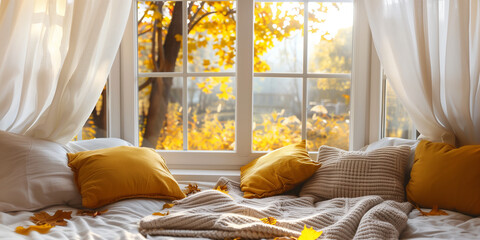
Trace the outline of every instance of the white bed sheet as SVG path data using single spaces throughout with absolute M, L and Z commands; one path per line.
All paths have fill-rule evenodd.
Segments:
M 48 234 L 39 234 L 38 232 L 32 231 L 29 236 L 24 236 L 13 232 L 17 226 L 25 226 L 34 224 L 28 218 L 34 214 L 26 211 L 6 213 L 0 212 L 0 239 L 38 239 L 42 240 L 47 239 L 85 239 L 89 240 L 98 239 L 124 239 L 128 240 L 145 239 L 179 239 L 170 237 L 150 236 L 144 237 L 138 231 L 138 223 L 143 217 L 151 214 L 160 211 L 166 201 L 162 200 L 148 199 L 129 199 L 108 205 L 105 207 L 108 211 L 105 215 L 101 215 L 94 218 L 89 216 L 76 216 L 77 209 L 66 206 L 54 206 L 41 210 L 52 214 L 57 210 L 72 211 L 72 218 L 65 227 L 59 226 L 52 228 Z M 410 214 L 407 227 L 401 234 L 401 239 L 480 239 L 480 217 L 474 218 L 466 215 L 451 211 L 445 211 L 450 215 L 444 216 L 431 216 L 425 217 L 420 215 L 418 211 L 414 209 Z M 198 182 L 200 188 L 205 189 L 212 188 L 215 183 L 205 182 Z M 182 188 L 189 183 L 183 182 L 180 184 Z M 431 209 L 422 209 L 427 212 Z
M 406 229 L 402 233 L 400 237 L 402 239 L 414 239 L 418 240 L 423 239 L 480 239 L 480 217 L 473 218 L 473 217 L 452 211 L 445 211 L 449 215 L 435 216 L 421 216 L 418 210 L 414 209 L 409 215 Z M 424 211 L 428 212 L 432 209 L 421 209 Z
M 148 236 L 146 238 L 139 233 L 138 228 L 138 223 L 142 218 L 155 212 L 161 211 L 165 200 L 145 199 L 128 199 L 105 206 L 103 209 L 109 209 L 104 215 L 99 215 L 94 218 L 90 216 L 76 216 L 77 209 L 66 206 L 53 206 L 39 211 L 45 211 L 51 215 L 57 210 L 72 211 L 72 219 L 68 220 L 67 226 L 57 226 L 51 229 L 49 233 L 43 234 L 33 231 L 27 236 L 21 235 L 14 232 L 16 226 L 23 226 L 34 225 L 29 219 L 34 213 L 26 211 L 8 213 L 0 212 L 0 239 L 37 239 L 41 240 L 54 239 L 84 240 L 103 239 L 135 240 L 139 239 L 174 239 L 169 237 L 154 237 Z M 196 182 L 201 189 L 213 188 L 214 183 L 204 182 Z M 189 183 L 179 183 L 182 188 Z

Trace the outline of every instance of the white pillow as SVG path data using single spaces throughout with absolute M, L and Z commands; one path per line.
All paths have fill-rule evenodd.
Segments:
M 67 152 L 71 152 L 125 145 L 130 145 L 125 141 L 117 139 L 98 139 L 75 142 L 67 144 L 68 146 L 45 140 L 32 138 L 8 132 L 0 131 L 0 211 L 4 212 L 25 210 L 30 211 L 39 209 L 53 205 L 66 204 L 75 207 L 81 207 L 81 196 L 74 182 L 73 173 L 67 165 Z
M 73 179 L 73 174 L 67 165 L 67 149 L 62 145 L 54 142 L 32 138 L 16 134 L 0 131 L 0 150 L 1 154 L 0 161 L 0 211 L 6 212 L 8 211 L 35 210 L 52 205 L 61 204 L 66 204 L 74 206 L 81 206 L 81 198 Z
M 69 153 L 75 153 L 83 151 L 95 150 L 99 149 L 115 147 L 122 146 L 133 146 L 132 144 L 122 139 L 114 138 L 96 138 L 98 139 L 84 140 L 76 141 L 72 141 L 66 144 L 66 148 L 67 148 Z
M 350 198 L 371 195 L 377 195 L 387 200 L 404 201 L 405 196 L 404 181 L 404 173 L 408 156 L 410 152 L 410 147 L 406 146 L 389 146 L 366 152 L 364 151 L 349 151 L 327 146 L 320 146 L 317 160 L 323 164 L 303 186 L 299 196 L 311 196 L 322 200 L 342 197 L 346 197 Z

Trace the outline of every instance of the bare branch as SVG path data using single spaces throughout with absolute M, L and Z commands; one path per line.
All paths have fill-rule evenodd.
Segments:
M 191 26 L 189 26 L 188 32 L 190 32 L 196 24 L 197 24 L 204 18 L 209 15 L 216 13 L 219 13 L 216 11 L 212 12 L 208 12 L 203 15 L 194 22 L 193 23 Z M 236 10 L 232 9 L 230 10 L 225 14 L 224 15 L 224 16 L 228 16 L 228 15 L 236 13 Z
M 203 15 L 191 24 L 188 29 L 188 32 L 190 32 L 196 24 L 197 24 L 204 18 L 209 15 L 216 13 L 217 12 L 209 12 Z
M 153 29 L 151 28 L 148 29 L 140 33 L 138 33 L 138 37 L 139 36 L 143 35 L 151 31 Z
M 188 28 L 189 30 L 193 28 L 192 24 L 195 19 L 200 11 L 202 10 L 204 5 L 205 5 L 205 3 L 203 0 L 200 5 L 197 9 L 195 13 L 192 16 L 190 20 L 189 18 L 190 22 Z M 193 1 L 191 5 L 192 7 L 193 3 Z
M 156 62 L 156 50 L 155 52 L 156 44 L 156 38 L 157 30 L 158 32 L 156 25 L 157 27 L 157 21 L 159 20 L 155 20 L 154 23 L 153 32 L 151 38 L 152 47 L 151 48 L 152 62 L 154 67 L 154 71 L 157 71 Z
M 146 87 L 152 83 L 152 78 L 148 78 L 147 81 L 146 81 L 143 83 L 138 87 L 138 91 L 140 91 L 144 89 Z

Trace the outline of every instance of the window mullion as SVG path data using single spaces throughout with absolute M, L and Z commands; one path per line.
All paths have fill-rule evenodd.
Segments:
M 236 151 L 241 157 L 250 156 L 252 149 L 252 116 L 253 111 L 252 98 L 253 54 L 254 18 L 254 0 L 242 0 L 237 2 L 237 7 L 238 11 L 237 18 L 237 72 L 236 105 Z
M 137 41 L 136 39 L 137 35 L 137 10 L 137 1 L 132 1 L 132 10 L 130 14 L 122 41 L 120 53 L 121 55 L 120 68 L 121 74 L 120 89 L 121 99 L 120 97 L 122 111 L 121 112 L 121 138 L 126 140 L 137 146 L 139 145 L 138 126 L 138 78 L 137 80 L 138 72 L 137 68 L 138 66 Z
M 182 67 L 183 71 L 182 84 L 183 88 L 182 93 L 182 107 L 183 129 L 183 150 L 188 150 L 188 140 L 189 142 L 188 135 L 188 82 L 187 78 L 188 64 L 188 30 L 187 28 L 188 24 L 187 20 L 188 16 L 187 10 L 188 1 L 184 0 L 182 6 L 182 17 L 184 22 L 182 25 L 182 51 L 183 61 L 182 59 L 183 65 Z
M 304 33 L 303 60 L 303 67 L 302 90 L 302 97 L 301 124 L 302 122 L 301 129 L 301 135 L 302 139 L 307 139 L 306 123 L 307 119 L 307 78 L 308 68 L 307 70 L 308 63 L 307 65 L 308 57 L 307 59 L 308 51 L 308 4 L 307 0 L 304 0 L 304 20 L 303 29 Z
M 121 136 L 121 111 L 120 98 L 121 100 L 120 91 L 120 52 L 117 52 L 116 57 L 110 72 L 109 78 L 107 84 L 107 106 L 108 104 L 107 111 L 107 137 L 111 137 L 120 138 Z
M 258 73 L 254 73 L 254 77 L 272 77 L 299 78 L 304 77 L 309 78 L 350 78 L 352 74 L 348 73 L 286 73 L 266 72 L 256 72 Z

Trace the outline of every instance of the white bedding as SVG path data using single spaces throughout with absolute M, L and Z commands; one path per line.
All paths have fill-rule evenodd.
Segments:
M 57 206 L 44 209 L 48 213 L 53 214 L 56 210 L 61 209 L 67 211 L 73 211 L 72 218 L 66 227 L 59 226 L 52 228 L 50 232 L 46 234 L 42 234 L 32 231 L 29 236 L 19 235 L 13 231 L 18 226 L 33 225 L 28 219 L 33 214 L 29 212 L 5 213 L 0 213 L 0 239 L 115 239 L 145 239 L 138 231 L 138 222 L 147 215 L 160 210 L 165 202 L 161 200 L 143 199 L 130 199 L 111 204 L 106 207 L 110 210 L 105 215 L 101 215 L 94 218 L 87 216 L 75 216 L 76 209 L 65 206 Z M 450 215 L 446 216 L 431 216 L 427 217 L 419 216 L 418 210 L 413 210 L 409 215 L 408 225 L 401 235 L 401 239 L 480 239 L 480 218 L 473 218 L 466 215 L 450 211 L 445 211 Z M 174 239 L 170 237 L 154 237 L 148 236 L 147 239 Z
M 449 215 L 437 216 L 421 216 L 418 210 L 414 209 L 409 215 L 409 219 L 407 223 L 407 228 L 402 233 L 400 238 L 403 239 L 480 239 L 480 217 L 473 218 L 473 217 L 452 211 L 445 211 Z M 421 209 L 429 213 L 430 209 Z
M 29 218 L 34 213 L 26 211 L 6 213 L 0 211 L 0 239 L 68 239 L 72 240 L 77 239 L 85 240 L 98 239 L 124 239 L 128 240 L 133 239 L 146 239 L 138 232 L 138 223 L 142 218 L 155 212 L 159 212 L 166 201 L 162 200 L 148 199 L 128 199 L 108 205 L 101 209 L 109 209 L 104 215 L 99 215 L 94 218 L 90 216 L 76 216 L 77 209 L 66 206 L 53 206 L 39 211 L 45 211 L 51 215 L 57 210 L 72 211 L 72 219 L 67 221 L 67 226 L 57 226 L 51 229 L 49 233 L 45 234 L 39 234 L 38 232 L 32 231 L 29 236 L 24 236 L 13 232 L 17 226 L 24 226 L 33 225 Z M 203 189 L 212 188 L 215 183 L 209 183 L 203 182 L 198 184 Z M 156 237 L 147 237 L 147 239 L 172 239 L 174 238 Z M 187 183 L 179 182 L 182 189 Z
M 170 237 L 154 237 L 150 236 L 144 237 L 138 232 L 138 222 L 144 217 L 153 213 L 161 210 L 165 201 L 161 200 L 147 199 L 129 199 L 105 206 L 109 211 L 103 215 L 93 218 L 89 216 L 76 216 L 77 209 L 66 206 L 56 206 L 47 208 L 42 210 L 51 214 L 60 209 L 66 211 L 72 211 L 72 218 L 65 227 L 59 226 L 52 228 L 48 234 L 39 234 L 38 232 L 32 231 L 29 236 L 25 236 L 15 233 L 14 230 L 17 226 L 25 226 L 34 224 L 28 218 L 34 214 L 27 211 L 7 213 L 0 212 L 0 239 L 117 239 L 175 239 Z M 401 239 L 480 239 L 480 217 L 475 218 L 462 214 L 451 211 L 445 211 L 450 215 L 446 216 L 419 216 L 418 210 L 413 210 L 409 215 L 408 225 L 401 235 Z M 199 183 L 199 186 L 203 189 L 213 188 L 214 183 Z M 182 189 L 187 183 L 181 183 Z M 428 212 L 430 209 L 422 209 Z

